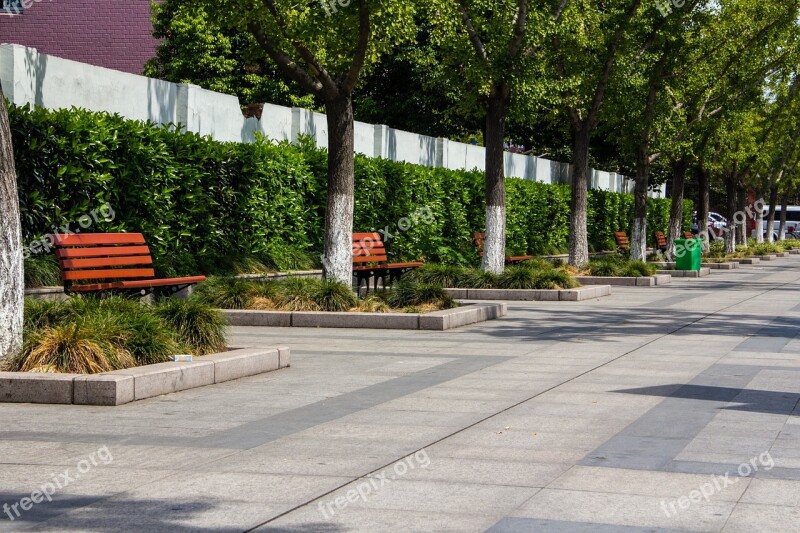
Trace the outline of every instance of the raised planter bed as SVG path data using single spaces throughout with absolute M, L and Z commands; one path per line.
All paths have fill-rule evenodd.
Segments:
M 725 262 L 717 263 L 710 262 L 708 263 L 702 263 L 702 268 L 708 268 L 712 270 L 731 270 L 739 268 L 739 260 L 735 259 L 730 259 Z M 673 262 L 659 262 L 657 263 L 651 263 L 658 267 L 666 269 L 674 269 L 677 263 Z
M 656 275 L 645 277 L 610 277 L 588 276 L 575 276 L 575 279 L 583 285 L 591 286 L 596 285 L 625 286 L 640 286 L 649 287 L 666 285 L 671 283 L 671 275 Z
M 373 313 L 351 312 L 300 312 L 278 311 L 220 310 L 232 326 L 295 327 L 324 328 L 384 329 L 433 330 L 442 331 L 495 319 L 505 316 L 507 309 L 505 304 L 478 303 L 463 306 L 453 309 L 424 313 Z
M 458 299 L 477 300 L 534 301 L 583 301 L 611 295 L 611 288 L 608 284 L 597 286 L 586 286 L 575 289 L 553 290 L 496 289 L 446 289 L 451 296 Z
M 31 403 L 115 406 L 161 395 L 223 382 L 273 371 L 290 366 L 290 350 L 286 347 L 267 349 L 261 348 L 241 349 L 200 357 L 191 362 L 169 362 L 91 375 L 63 374 L 45 374 L 21 372 L 0 372 L 0 402 L 11 403 Z
M 688 278 L 699 278 L 709 276 L 711 273 L 711 269 L 707 267 L 703 267 L 698 271 L 669 270 L 659 270 L 657 274 L 668 274 L 673 277 Z

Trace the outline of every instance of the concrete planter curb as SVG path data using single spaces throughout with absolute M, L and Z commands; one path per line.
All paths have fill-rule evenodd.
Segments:
M 139 400 L 269 372 L 290 366 L 290 349 L 285 347 L 266 349 L 241 349 L 200 357 L 191 362 L 169 362 L 93 375 L 59 374 L 43 374 L 20 372 L 0 372 L 0 402 L 116 406 Z
M 763 255 L 755 256 L 755 258 L 759 259 L 762 261 L 772 261 L 777 259 L 777 254 L 766 254 L 768 255 Z
M 583 301 L 610 295 L 612 288 L 608 285 L 600 285 L 596 286 L 587 286 L 575 289 L 555 290 L 496 289 L 444 289 L 455 298 L 474 300 L 535 301 Z
M 44 300 L 65 300 L 69 298 L 69 296 L 65 294 L 63 287 L 58 286 L 58 287 L 27 288 L 24 291 L 25 297 Z
M 667 270 L 659 271 L 658 270 L 658 274 L 669 274 L 673 277 L 686 278 L 699 278 L 709 276 L 711 273 L 711 269 L 708 267 L 703 267 L 698 271 Z
M 734 260 L 737 262 L 741 265 L 755 265 L 760 264 L 761 260 L 759 258 L 753 257 L 749 257 L 751 258 L 746 258 L 738 259 Z
M 791 255 L 800 255 L 800 249 L 793 249 L 789 251 L 790 256 Z
M 648 287 L 667 285 L 671 283 L 671 275 L 654 275 L 656 276 L 638 277 L 611 277 L 589 276 L 576 276 L 575 279 L 583 285 L 637 286 Z
M 506 315 L 507 310 L 505 304 L 492 304 L 480 303 L 467 305 L 458 308 L 428 313 L 370 313 L 348 312 L 298 312 L 231 310 L 220 310 L 232 326 L 283 327 L 376 329 L 438 330 L 442 331 L 499 318 Z
M 700 265 L 704 268 L 708 268 L 712 270 L 731 270 L 739 268 L 739 260 L 734 259 L 727 262 L 719 263 L 703 263 Z M 655 266 L 667 269 L 674 269 L 677 263 L 673 262 L 658 262 L 656 263 L 651 263 L 655 265 Z
M 738 269 L 740 263 L 736 262 L 725 262 L 723 263 L 703 263 L 702 267 L 711 269 L 712 270 L 731 270 Z

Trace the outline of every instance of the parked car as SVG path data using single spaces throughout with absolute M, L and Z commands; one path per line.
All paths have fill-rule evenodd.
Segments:
M 728 226 L 728 222 L 726 218 L 720 214 L 715 212 L 709 212 L 708 218 L 709 238 L 711 241 L 724 238 L 724 231 Z M 693 212 L 692 232 L 696 234 L 700 231 L 699 230 L 697 219 L 697 212 Z
M 800 233 L 800 206 L 788 206 L 786 216 L 786 230 L 787 234 L 791 234 Z M 773 240 L 779 240 L 780 221 L 782 210 L 782 206 L 775 207 L 775 218 L 772 230 L 773 236 Z M 764 218 L 762 230 L 765 238 L 768 236 L 768 220 L 769 206 L 764 206 Z M 752 234 L 753 238 L 757 236 L 756 231 L 754 227 Z

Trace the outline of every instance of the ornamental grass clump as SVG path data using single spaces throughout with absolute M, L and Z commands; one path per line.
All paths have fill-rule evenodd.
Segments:
M 154 307 L 155 314 L 174 331 L 176 339 L 183 351 L 199 355 L 203 355 L 225 351 L 227 347 L 227 338 L 228 324 L 224 317 L 216 310 L 204 303 L 192 300 L 164 299 Z
M 388 305 L 393 308 L 403 308 L 427 306 L 434 306 L 439 309 L 448 309 L 456 307 L 457 305 L 453 298 L 449 295 L 441 285 L 430 283 L 423 283 L 412 280 L 401 280 L 385 293 L 384 298 Z
M 137 300 L 118 297 L 102 298 L 76 296 L 64 301 L 26 300 L 23 327 L 24 333 L 23 348 L 18 355 L 5 362 L 5 369 L 12 371 L 61 372 L 90 374 L 164 362 L 181 353 L 200 355 L 225 350 L 226 321 L 219 312 L 202 303 L 171 299 L 162 300 L 153 306 L 144 305 Z
M 648 277 L 657 274 L 657 266 L 641 261 L 634 261 L 618 255 L 613 255 L 595 259 L 590 261 L 588 269 L 591 276 L 604 277 Z

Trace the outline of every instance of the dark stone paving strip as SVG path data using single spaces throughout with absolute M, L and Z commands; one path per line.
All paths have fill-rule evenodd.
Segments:
M 207 448 L 237 448 L 246 449 L 265 444 L 343 417 L 481 370 L 508 360 L 511 357 L 463 357 L 456 360 L 409 375 L 400 377 L 381 383 L 242 425 L 196 441 L 195 446 Z
M 658 528 L 629 526 L 608 524 L 588 523 L 527 518 L 505 518 L 487 530 L 487 533 L 613 533 L 690 533 L 686 530 L 681 530 Z
M 678 295 L 642 304 L 637 307 L 644 307 L 661 308 L 668 307 L 694 299 L 708 295 L 708 292 L 702 292 L 702 293 Z
M 700 374 L 686 386 L 673 385 L 628 391 L 616 391 L 638 394 L 664 395 L 668 397 L 611 439 L 588 455 L 580 464 L 590 466 L 664 471 L 667 466 L 712 420 L 719 410 L 726 407 L 739 396 L 750 381 L 761 371 L 762 367 L 743 365 L 715 365 Z
M 739 477 L 738 468 L 742 465 L 736 464 L 690 461 L 671 461 L 663 470 L 669 472 L 692 474 L 715 475 L 724 476 L 729 473 L 731 477 Z M 800 480 L 800 468 L 774 467 L 768 471 L 762 468 L 748 476 L 763 479 Z
M 765 327 L 761 329 L 753 336 L 745 340 L 732 350 L 735 352 L 761 352 L 780 353 L 791 341 L 795 339 L 800 331 L 800 321 L 792 317 L 778 317 Z
M 422 371 L 388 380 L 377 384 L 251 422 L 202 437 L 130 435 L 123 437 L 115 437 L 111 435 L 76 435 L 54 432 L 28 432 L 22 431 L 0 432 L 0 440 L 30 440 L 54 442 L 102 442 L 135 445 L 200 448 L 247 449 L 268 443 L 337 419 L 484 369 L 511 359 L 511 357 L 500 357 L 466 356 Z

